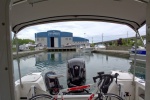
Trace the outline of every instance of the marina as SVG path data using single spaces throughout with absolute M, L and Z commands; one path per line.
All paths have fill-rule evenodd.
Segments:
M 119 70 L 123 72 L 129 72 L 133 73 L 134 68 L 133 70 L 132 64 L 130 65 L 131 60 L 123 58 L 115 57 L 103 54 L 97 53 L 91 53 L 75 52 L 71 51 L 73 52 L 67 51 L 69 52 L 44 52 L 29 56 L 20 58 L 21 72 L 21 76 L 23 77 L 27 75 L 31 75 L 28 73 L 34 73 L 41 72 L 41 75 L 44 77 L 47 72 L 52 71 L 56 73 L 56 75 L 63 75 L 64 77 L 59 78 L 59 81 L 60 85 L 63 85 L 63 88 L 67 88 L 67 62 L 72 59 L 77 58 L 83 59 L 85 61 L 86 69 L 86 79 L 85 84 L 91 84 L 93 83 L 93 79 L 90 77 L 94 77 L 98 70 L 99 72 L 103 71 L 106 73 L 111 73 L 111 70 Z M 144 68 L 145 70 L 145 65 L 137 65 L 140 66 L 136 68 L 136 76 L 142 79 L 145 79 L 145 73 Z M 14 64 L 15 80 L 19 80 L 19 76 L 17 72 L 18 71 L 17 60 L 14 60 L 13 62 Z
M 0 34 L 0 44 L 3 46 L 0 49 L 1 60 L 0 65 L 0 100 L 23 100 L 21 99 L 30 100 L 76 100 L 149 100 L 150 96 L 150 74 L 149 76 L 150 68 L 150 29 L 150 0 L 94 0 L 56 0 L 53 1 L 49 0 L 1 0 L 0 3 Z M 117 42 L 117 46 L 130 44 L 135 47 L 130 53 L 130 56 L 134 59 L 129 59 L 110 56 L 108 55 L 128 55 L 128 51 L 101 50 L 95 51 L 99 53 L 92 53 L 91 51 L 93 46 L 93 37 L 100 37 L 99 35 L 101 32 L 102 41 L 103 43 L 103 33 L 112 34 L 112 30 L 117 36 L 119 32 L 113 30 L 119 29 L 119 26 L 115 26 L 107 29 L 106 25 L 96 26 L 101 30 L 97 31 L 89 31 L 88 28 L 96 28 L 95 25 L 88 27 L 86 23 L 81 25 L 86 30 L 82 31 L 80 27 L 76 28 L 81 31 L 74 30 L 73 24 L 79 26 L 73 22 L 68 24 L 65 30 L 64 24 L 60 24 L 65 21 L 97 21 L 113 23 L 121 25 L 120 30 L 127 29 L 122 27 L 125 26 L 131 29 L 130 33 L 134 35 L 136 39 L 129 42 L 127 38 L 127 44 L 120 37 Z M 41 46 L 37 49 L 42 49 L 47 47 L 56 48 L 65 47 L 71 45 L 79 46 L 81 45 L 85 46 L 85 48 L 79 48 L 87 52 L 69 52 L 69 50 L 66 52 L 42 52 L 37 55 L 35 51 L 23 52 L 19 54 L 18 53 L 19 42 L 17 41 L 18 37 L 22 38 L 22 36 L 33 37 L 27 33 L 35 34 L 35 41 Z M 13 54 L 11 49 L 13 34 L 16 41 L 17 55 L 16 59 L 13 60 Z M 47 28 L 43 27 L 33 28 L 29 31 L 23 31 L 27 34 L 19 34 L 22 30 L 31 26 L 50 23 Z M 146 47 L 144 48 L 144 42 L 139 30 L 145 25 L 146 33 L 145 37 L 146 39 Z M 139 38 L 144 49 L 140 49 L 140 53 L 138 50 L 138 38 Z M 89 43 L 89 39 L 85 38 L 87 33 L 91 34 L 88 37 L 92 39 L 90 44 Z M 84 38 L 73 36 L 73 32 L 76 34 L 84 36 Z M 104 44 L 107 46 L 116 46 L 114 42 L 109 44 Z M 52 23 L 54 23 L 59 22 L 60 26 L 53 26 Z M 55 30 L 50 30 L 52 27 L 56 29 L 61 29 L 65 31 Z M 140 56 L 144 54 L 144 60 Z M 144 64 L 139 63 L 142 59 Z M 66 32 L 67 28 L 71 32 Z M 36 48 L 30 48 L 30 50 L 34 50 Z M 45 29 L 41 32 L 40 28 Z M 21 51 L 26 49 L 19 48 Z M 126 35 L 128 38 L 128 31 Z M 103 30 L 102 29 L 107 30 L 107 32 Z M 89 45 L 87 48 L 86 45 Z M 132 51 L 133 57 L 131 54 Z
M 97 71 L 103 71 L 107 73 L 110 73 L 111 70 L 116 70 L 129 71 L 130 67 L 130 61 L 129 59 L 114 57 L 102 54 L 91 53 L 75 52 L 71 51 L 73 52 L 67 51 L 69 52 L 44 52 L 37 54 L 25 57 L 20 58 L 21 69 L 22 77 L 32 72 L 42 72 L 42 75 L 49 71 L 53 71 L 57 74 L 61 74 L 65 76 L 61 78 L 60 79 L 60 83 L 65 87 L 63 88 L 67 87 L 66 84 L 67 80 L 66 79 L 66 75 L 67 61 L 73 58 L 81 58 L 85 61 L 86 69 L 86 83 L 89 84 L 93 82 L 93 81 L 91 77 L 95 77 L 93 76 L 96 75 Z M 18 72 L 17 60 L 13 60 L 14 64 L 15 80 L 17 80 L 19 79 Z M 119 65 L 122 64 L 122 66 Z M 112 63 L 115 62 L 117 63 Z

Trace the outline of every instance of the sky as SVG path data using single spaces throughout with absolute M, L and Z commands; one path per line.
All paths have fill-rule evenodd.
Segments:
M 41 32 L 45 32 L 49 30 L 58 30 L 68 32 L 72 32 L 74 37 L 75 36 L 86 38 L 89 39 L 90 43 L 101 42 L 102 40 L 102 35 L 103 37 L 103 41 L 119 39 L 120 38 L 132 37 L 135 36 L 135 32 L 129 27 L 125 25 L 110 23 L 105 22 L 101 22 L 83 21 L 73 21 L 69 22 L 64 22 L 52 23 L 44 24 L 28 27 L 20 31 L 17 35 L 18 38 L 25 39 L 30 39 L 35 40 L 35 33 Z M 139 31 L 141 35 L 145 35 L 146 31 L 146 26 L 144 25 L 143 27 L 139 29 Z

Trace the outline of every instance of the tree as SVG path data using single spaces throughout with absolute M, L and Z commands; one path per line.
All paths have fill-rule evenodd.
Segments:
M 89 45 L 92 47 L 94 47 L 96 45 L 93 43 Z
M 21 45 L 31 43 L 35 43 L 35 41 L 34 40 L 26 39 L 17 39 L 19 45 Z M 17 44 L 15 42 L 15 40 L 12 41 L 13 45 Z
M 123 41 L 121 37 L 117 42 L 118 47 L 119 45 L 123 45 Z

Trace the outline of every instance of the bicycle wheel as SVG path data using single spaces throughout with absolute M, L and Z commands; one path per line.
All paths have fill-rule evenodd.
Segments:
M 105 93 L 105 95 L 104 93 L 102 97 L 98 97 L 94 100 L 122 100 L 124 99 L 119 96 L 115 94 L 109 93 Z
M 51 100 L 55 99 L 51 96 L 46 94 L 38 94 L 40 95 L 36 95 L 29 99 L 30 100 Z

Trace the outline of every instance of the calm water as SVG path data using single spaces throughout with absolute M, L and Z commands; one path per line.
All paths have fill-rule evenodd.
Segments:
M 104 71 L 107 73 L 108 73 L 112 70 L 119 70 L 128 71 L 132 72 L 132 68 L 130 68 L 130 60 L 126 59 L 109 56 L 101 54 L 94 54 L 96 53 L 87 54 L 72 52 L 61 52 L 63 53 L 57 52 L 52 52 L 54 53 L 47 52 L 43 52 L 45 53 L 42 53 L 31 56 L 20 58 L 21 73 L 22 75 L 23 76 L 29 73 L 34 72 L 42 72 L 43 76 L 45 72 L 49 71 L 53 71 L 57 73 L 58 74 L 64 74 L 62 75 L 66 76 L 66 64 L 67 60 L 71 59 L 72 58 L 82 58 L 85 60 L 86 66 L 86 76 L 87 78 L 86 83 L 93 83 L 92 78 L 92 77 L 96 75 L 96 73 L 100 71 Z M 15 60 L 13 61 L 14 65 L 14 75 L 16 81 L 18 78 L 18 70 L 17 61 Z M 60 77 L 60 84 L 62 84 L 65 88 L 66 86 L 66 77 L 62 77 L 61 79 Z M 139 77 L 141 77 L 140 75 Z

